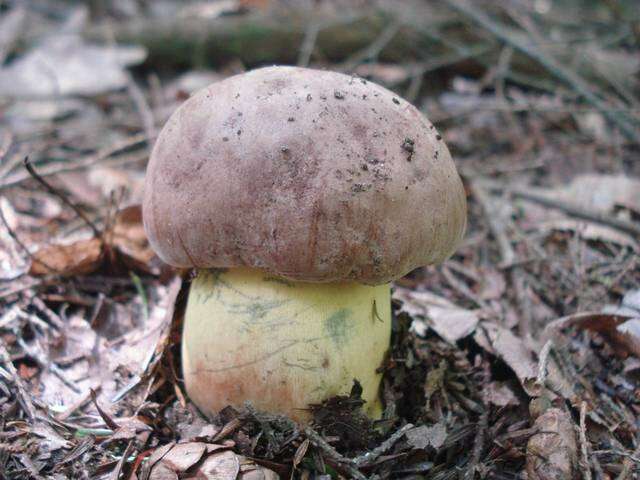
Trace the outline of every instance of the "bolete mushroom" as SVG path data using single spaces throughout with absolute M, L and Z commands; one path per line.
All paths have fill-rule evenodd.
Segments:
M 348 394 L 355 378 L 360 382 L 368 414 L 378 416 L 382 407 L 379 400 L 380 368 L 389 345 L 391 327 L 390 282 L 418 267 L 443 261 L 453 253 L 465 230 L 466 202 L 463 186 L 444 142 L 431 123 L 411 104 L 373 82 L 339 73 L 300 68 L 278 66 L 250 71 L 213 84 L 193 96 L 172 115 L 157 139 L 147 171 L 144 205 L 144 224 L 151 244 L 161 258 L 173 266 L 198 269 L 192 283 L 185 315 L 182 351 L 183 373 L 188 395 L 201 410 L 209 415 L 228 405 L 241 406 L 248 400 L 257 409 L 286 414 L 301 421 L 308 419 L 308 406 L 339 394 Z

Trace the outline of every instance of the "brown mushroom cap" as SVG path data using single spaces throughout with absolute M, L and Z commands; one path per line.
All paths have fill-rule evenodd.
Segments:
M 172 115 L 157 139 L 148 167 L 143 210 L 145 227 L 152 246 L 164 261 L 178 267 L 256 267 L 287 279 L 322 282 L 350 280 L 373 284 L 391 281 L 418 267 L 443 261 L 454 251 L 464 232 L 466 221 L 466 201 L 462 184 L 447 148 L 431 123 L 412 105 L 386 89 L 368 81 L 333 72 L 291 67 L 268 67 L 238 75 L 213 84 L 193 96 Z

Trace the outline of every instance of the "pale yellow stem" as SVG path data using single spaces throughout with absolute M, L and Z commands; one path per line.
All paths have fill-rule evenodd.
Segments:
M 200 271 L 192 284 L 185 317 L 182 354 L 183 368 L 187 392 L 196 405 L 206 414 L 211 415 L 228 405 L 240 407 L 248 400 L 258 410 L 285 414 L 295 419 L 304 421 L 309 419 L 308 404 L 317 404 L 332 396 L 349 394 L 355 378 L 362 384 L 366 412 L 373 417 L 379 416 L 381 411 L 379 392 L 381 375 L 377 372 L 389 347 L 391 327 L 390 285 L 367 286 L 352 282 L 324 283 L 293 282 L 270 276 L 258 270 L 240 269 Z

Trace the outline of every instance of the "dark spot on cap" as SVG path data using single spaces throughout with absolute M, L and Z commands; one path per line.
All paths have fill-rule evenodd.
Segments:
M 334 97 L 337 99 L 344 99 L 344 94 L 341 92 L 337 90 L 335 90 L 334 93 Z
M 306 99 L 309 103 L 312 99 L 312 95 L 311 94 L 307 94 Z
M 293 122 L 295 121 L 294 117 L 289 117 L 288 120 L 288 122 Z
M 399 100 L 397 98 L 393 97 L 392 101 L 396 104 L 400 104 Z
M 439 134 L 437 134 L 436 137 L 437 140 L 442 140 L 442 136 Z
M 280 151 L 281 149 L 281 152 L 285 153 L 289 151 L 289 149 L 286 145 L 282 145 L 284 146 L 281 146 Z
M 243 130 L 239 130 L 236 132 L 238 136 L 241 135 L 242 131 Z
M 406 139 L 405 137 L 403 144 L 402 143 L 402 148 L 406 151 L 410 152 L 414 152 L 414 148 L 415 142 L 413 139 L 407 137 Z
M 370 184 L 355 183 L 351 188 L 352 192 L 357 193 L 361 192 L 365 192 L 370 189 L 372 185 Z
M 229 138 L 225 136 L 226 137 L 222 137 L 223 142 L 227 142 L 229 139 Z

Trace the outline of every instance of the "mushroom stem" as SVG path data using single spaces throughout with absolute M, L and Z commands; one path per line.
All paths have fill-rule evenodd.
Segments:
M 390 285 L 368 286 L 353 282 L 315 283 L 294 282 L 271 276 L 258 270 L 243 267 L 226 270 L 201 270 L 192 284 L 184 322 L 182 361 L 187 394 L 205 414 L 212 415 L 228 405 L 240 407 L 247 401 L 260 410 L 285 414 L 296 420 L 307 421 L 310 417 L 308 406 L 338 395 L 348 395 L 355 379 L 361 383 L 366 414 L 378 418 L 382 410 L 379 395 L 381 375 L 377 370 L 381 366 L 390 343 L 391 324 Z

